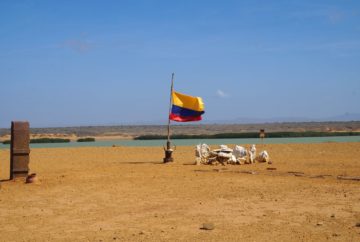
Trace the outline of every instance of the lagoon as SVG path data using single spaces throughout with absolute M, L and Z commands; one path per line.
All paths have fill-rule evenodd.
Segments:
M 81 142 L 59 143 L 37 144 L 30 144 L 30 148 L 49 148 L 84 147 L 110 147 L 114 145 L 117 146 L 153 146 L 153 147 L 166 145 L 166 140 L 100 140 L 102 141 L 88 142 Z M 263 142 L 265 144 L 279 144 L 302 143 L 315 143 L 338 142 L 360 142 L 360 136 L 336 136 L 332 137 L 315 137 L 281 138 L 265 138 Z M 201 143 L 205 143 L 209 145 L 232 144 L 260 144 L 261 140 L 258 138 L 238 138 L 234 139 L 175 139 L 171 142 L 176 146 L 192 146 Z M 0 144 L 0 149 L 5 149 L 10 147 L 10 145 Z

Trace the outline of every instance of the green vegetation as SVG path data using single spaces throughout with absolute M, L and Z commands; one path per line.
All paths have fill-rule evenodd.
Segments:
M 95 142 L 95 138 L 80 138 L 76 141 L 79 142 Z
M 324 132 L 308 131 L 303 132 L 272 132 L 266 133 L 265 137 L 270 138 L 282 138 L 303 137 L 318 137 L 341 136 L 360 136 L 360 132 Z M 196 135 L 175 134 L 170 137 L 173 139 L 208 139 L 231 138 L 259 138 L 259 132 L 245 132 L 243 133 L 221 133 L 209 135 L 204 134 Z M 143 136 L 138 136 L 133 139 L 137 140 L 152 140 L 165 139 L 168 137 L 164 135 L 141 135 Z
M 53 138 L 39 138 L 35 139 L 31 139 L 30 142 L 31 143 L 69 143 L 70 141 L 70 139 Z M 11 144 L 11 140 L 6 140 L 1 143 L 5 144 Z
M 30 143 L 69 143 L 70 141 L 70 139 L 54 138 L 40 138 L 36 139 L 32 139 L 31 138 Z

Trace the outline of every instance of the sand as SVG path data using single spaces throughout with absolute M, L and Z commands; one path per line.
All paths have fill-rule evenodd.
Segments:
M 265 145 L 274 163 L 237 166 L 198 166 L 188 165 L 194 161 L 194 147 L 178 147 L 174 154 L 176 162 L 172 164 L 159 164 L 163 157 L 162 147 L 120 147 L 31 149 L 31 172 L 37 172 L 40 184 L 25 184 L 21 181 L 4 181 L 0 183 L 0 241 L 216 241 L 360 241 L 360 227 L 355 227 L 360 221 L 360 181 L 344 180 L 337 179 L 337 175 L 360 176 L 360 143 L 327 143 L 315 144 Z M 0 153 L 0 179 L 7 179 L 9 151 L 2 149 Z M 215 225 L 213 230 L 201 230 L 203 222 Z M 277 170 L 268 170 L 269 166 Z

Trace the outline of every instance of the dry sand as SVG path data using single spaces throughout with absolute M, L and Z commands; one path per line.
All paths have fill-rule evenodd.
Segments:
M 0 241 L 179 241 L 360 241 L 360 227 L 355 227 L 360 221 L 360 181 L 337 180 L 337 175 L 360 176 L 360 143 L 328 143 L 316 144 L 265 145 L 274 163 L 237 166 L 202 166 L 186 165 L 194 161 L 194 147 L 179 147 L 175 152 L 176 164 L 159 164 L 163 157 L 162 147 L 67 148 L 35 149 L 31 151 L 31 172 L 36 172 L 41 184 L 25 184 L 20 181 L 8 181 L 0 183 Z M 5 179 L 7 175 L 4 169 L 8 169 L 8 150 L 1 149 L 0 154 L 0 179 Z M 199 229 L 206 222 L 213 223 L 216 229 L 208 231 Z M 256 171 L 256 174 L 249 174 L 244 171 Z M 266 170 L 274 166 L 276 170 Z

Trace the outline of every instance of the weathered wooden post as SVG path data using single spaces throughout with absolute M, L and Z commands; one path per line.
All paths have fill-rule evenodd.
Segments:
M 168 119 L 167 134 L 167 138 L 166 149 L 164 146 L 165 156 L 163 159 L 163 163 L 173 162 L 174 160 L 173 156 L 172 158 L 173 149 L 171 149 L 170 132 L 170 117 L 172 105 L 173 100 L 172 97 L 173 89 L 174 77 L 174 73 L 172 73 L 171 85 L 170 96 L 169 114 Z
M 264 129 L 260 129 L 259 136 L 261 139 L 265 138 L 265 130 Z
M 265 129 L 260 129 L 259 136 L 261 141 L 261 145 L 263 145 L 263 143 L 265 136 Z
M 30 159 L 29 158 L 30 150 L 29 145 L 30 141 L 30 137 L 29 122 L 23 122 L 13 121 L 11 125 L 11 145 L 10 150 L 11 154 L 10 161 L 10 179 L 21 177 L 26 178 L 28 174 L 29 168 L 29 163 Z

